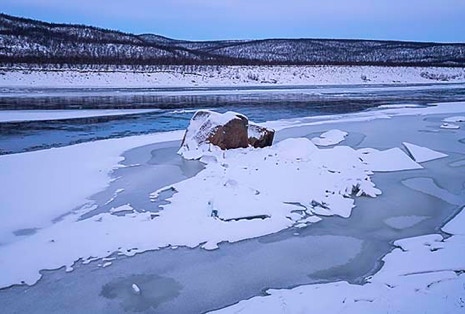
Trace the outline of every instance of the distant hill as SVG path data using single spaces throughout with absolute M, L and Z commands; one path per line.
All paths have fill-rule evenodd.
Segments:
M 188 41 L 176 40 L 153 34 L 137 35 L 83 25 L 55 24 L 0 14 L 0 63 L 7 64 L 27 63 L 46 64 L 141 65 L 268 65 L 377 65 L 404 66 L 465 66 L 465 44 L 461 43 L 444 44 L 440 43 L 357 40 L 297 39 L 240 40 L 232 41 Z

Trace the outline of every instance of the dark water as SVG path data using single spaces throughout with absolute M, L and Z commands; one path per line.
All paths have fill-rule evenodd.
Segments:
M 0 110 L 89 109 L 115 109 L 156 108 L 160 111 L 141 114 L 107 117 L 84 118 L 63 120 L 0 123 L 0 155 L 68 145 L 93 140 L 156 132 L 177 130 L 185 128 L 194 111 L 200 108 L 214 109 L 220 112 L 231 110 L 240 112 L 257 122 L 318 115 L 347 113 L 361 111 L 385 104 L 411 103 L 422 104 L 434 102 L 465 101 L 465 84 L 449 84 L 447 85 L 374 86 L 363 86 L 266 87 L 258 89 L 237 88 L 145 89 L 0 89 Z

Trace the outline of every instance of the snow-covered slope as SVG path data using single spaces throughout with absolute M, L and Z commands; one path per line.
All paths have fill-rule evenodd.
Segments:
M 51 70 L 28 68 L 0 68 L 0 87 L 45 87 L 56 88 L 65 87 L 69 88 L 88 87 L 92 88 L 101 87 L 118 87 L 122 88 L 133 87 L 155 87 L 238 86 L 315 85 L 360 84 L 441 83 L 465 82 L 465 69 L 461 68 L 384 67 L 374 66 L 193 66 L 189 67 L 179 66 L 162 66 L 151 68 L 143 71 L 121 70 Z

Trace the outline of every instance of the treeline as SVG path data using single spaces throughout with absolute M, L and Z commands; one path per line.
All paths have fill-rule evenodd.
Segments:
M 242 41 L 221 41 L 199 42 L 173 40 L 160 36 L 147 34 L 137 35 L 81 25 L 54 24 L 0 14 L 0 65 L 19 64 L 53 64 L 61 67 L 87 65 L 102 67 L 107 65 L 120 66 L 146 67 L 164 65 L 340 65 L 409 66 L 432 66 L 465 67 L 465 44 L 450 44 L 355 40 L 282 39 Z

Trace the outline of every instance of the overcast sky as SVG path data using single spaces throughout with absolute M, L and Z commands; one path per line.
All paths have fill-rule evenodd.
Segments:
M 196 40 L 225 39 L 286 38 L 340 38 L 404 40 L 450 42 L 465 42 L 465 0 L 1 0 L 0 7 L 3 13 L 54 22 L 86 24 L 134 33 L 154 33 L 173 38 Z

